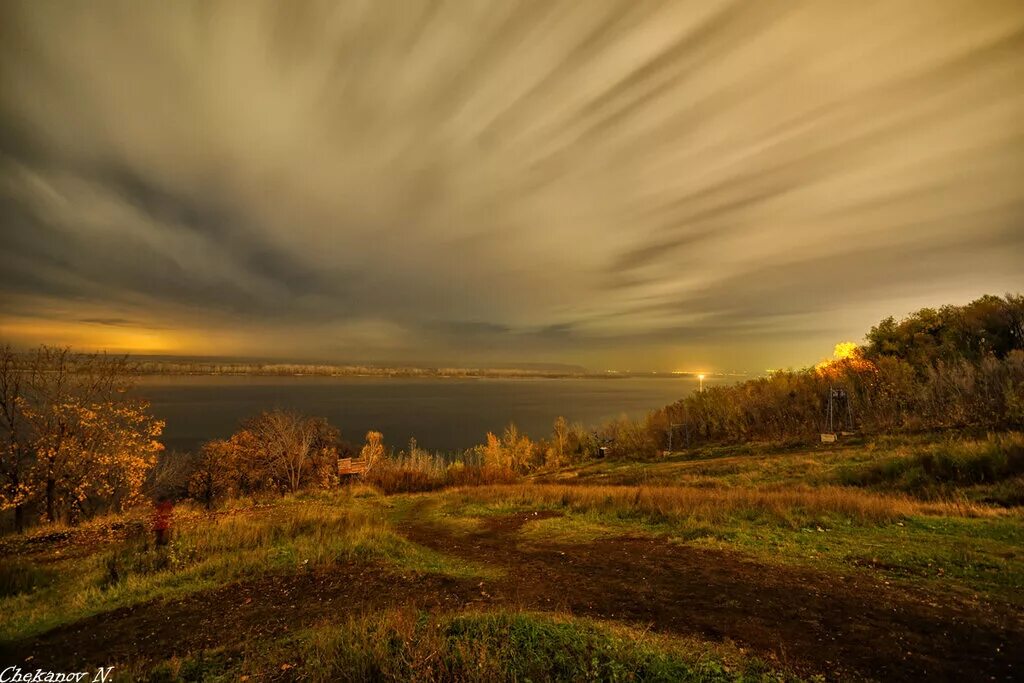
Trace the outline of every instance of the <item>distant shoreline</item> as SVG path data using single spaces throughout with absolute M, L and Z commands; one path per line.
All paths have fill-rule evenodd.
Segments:
M 464 378 L 507 379 L 531 378 L 550 379 L 621 379 L 636 378 L 697 379 L 697 373 L 608 371 L 604 372 L 572 372 L 522 369 L 480 368 L 426 368 L 318 365 L 269 363 L 265 364 L 235 363 L 191 363 L 142 361 L 135 364 L 134 373 L 139 376 L 247 376 L 270 377 L 358 377 L 459 379 Z

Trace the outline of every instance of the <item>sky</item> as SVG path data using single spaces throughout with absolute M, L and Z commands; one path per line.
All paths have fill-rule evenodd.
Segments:
M 150 354 L 223 355 L 297 360 L 482 364 L 558 362 L 596 369 L 746 371 L 812 365 L 841 340 L 858 340 L 882 317 L 1024 288 L 1024 4 L 1018 0 L 814 2 L 778 1 L 330 2 L 51 2 L 0 0 L 0 340 L 20 346 L 49 343 Z

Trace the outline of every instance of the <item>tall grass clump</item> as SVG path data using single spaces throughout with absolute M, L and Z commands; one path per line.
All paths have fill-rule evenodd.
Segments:
M 423 451 L 417 451 L 409 454 L 401 453 L 397 456 L 381 458 L 364 477 L 364 482 L 375 486 L 385 493 L 418 492 L 435 490 L 444 486 L 446 479 L 446 465 L 443 458 Z
M 991 437 L 983 441 L 962 441 L 950 440 L 918 448 L 908 454 L 899 455 L 841 470 L 837 476 L 843 485 L 896 490 L 927 498 L 940 498 L 950 494 L 955 487 L 997 483 L 1009 478 L 1024 475 L 1024 433 L 1012 433 Z
M 516 480 L 517 476 L 511 468 L 487 463 L 468 463 L 463 460 L 448 462 L 441 456 L 418 450 L 409 454 L 401 453 L 394 457 L 381 458 L 364 477 L 362 481 L 376 487 L 386 494 L 433 491 L 448 486 L 467 486 L 510 483 Z
M 48 584 L 52 578 L 51 573 L 31 561 L 19 558 L 2 558 L 0 562 L 0 598 L 9 597 L 32 592 Z

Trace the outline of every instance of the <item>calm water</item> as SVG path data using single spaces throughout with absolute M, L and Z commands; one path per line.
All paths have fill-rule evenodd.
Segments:
M 192 450 L 207 439 L 228 437 L 243 419 L 269 408 L 287 408 L 326 418 L 350 441 L 358 444 L 369 429 L 382 430 L 387 444 L 402 448 L 413 435 L 421 448 L 446 451 L 463 449 L 483 441 L 487 431 L 499 432 L 510 420 L 534 439 L 548 435 L 557 415 L 590 425 L 624 413 L 635 417 L 679 399 L 696 388 L 696 381 L 688 378 L 558 379 L 419 379 L 368 377 L 321 377 L 185 376 L 181 377 L 147 377 L 139 382 L 138 391 L 151 402 L 154 414 L 167 422 L 163 440 L 168 449 Z

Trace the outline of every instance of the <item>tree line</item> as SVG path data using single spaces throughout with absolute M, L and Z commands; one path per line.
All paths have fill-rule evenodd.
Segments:
M 689 437 L 691 443 L 737 442 L 751 440 L 806 441 L 827 430 L 828 399 L 832 388 L 844 390 L 856 428 L 865 433 L 932 430 L 955 428 L 1006 429 L 1024 426 L 1024 295 L 988 295 L 965 305 L 922 309 L 901 320 L 886 318 L 868 332 L 865 345 L 838 344 L 835 357 L 814 367 L 795 371 L 782 371 L 731 386 L 715 387 L 689 396 L 648 416 L 646 453 L 664 447 L 669 429 L 675 429 L 679 440 Z

